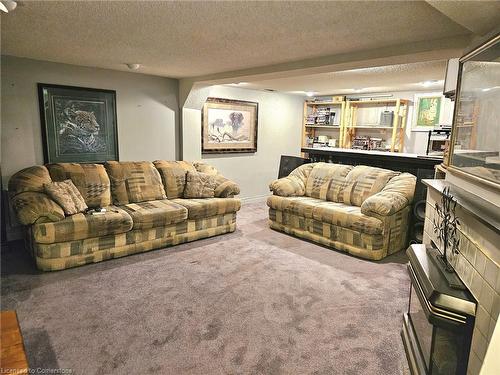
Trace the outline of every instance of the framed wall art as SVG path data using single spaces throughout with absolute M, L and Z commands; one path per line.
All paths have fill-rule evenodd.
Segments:
M 440 120 L 443 103 L 443 95 L 440 93 L 433 93 L 429 94 L 415 94 L 414 101 L 414 118 L 412 130 L 416 130 L 427 131 L 434 128 L 435 126 L 440 125 Z
M 116 103 L 116 91 L 38 83 L 38 90 L 45 163 L 66 162 L 101 162 L 109 160 L 118 160 L 118 149 Z
M 252 153 L 257 151 L 258 115 L 258 103 L 254 102 L 235 100 L 216 98 L 208 98 L 203 108 L 202 115 L 202 153 Z

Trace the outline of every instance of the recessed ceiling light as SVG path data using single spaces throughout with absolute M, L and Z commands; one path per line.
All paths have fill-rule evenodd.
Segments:
M 12 0 L 4 0 L 0 1 L 0 10 L 6 13 L 12 12 L 17 6 L 17 2 Z
M 445 81 L 435 80 L 428 80 L 426 81 L 420 82 L 419 84 L 424 87 L 429 87 L 435 85 L 437 85 Z
M 314 92 L 310 91 L 306 91 L 305 94 L 309 97 L 310 97 L 314 96 Z
M 125 65 L 131 70 L 136 70 L 140 68 L 141 66 L 141 64 L 137 63 L 126 63 Z
M 361 88 L 356 88 L 358 89 L 354 89 L 353 88 L 354 92 L 359 93 L 363 91 L 365 89 Z
M 481 89 L 481 91 L 486 92 L 500 88 L 500 86 L 492 86 L 494 87 L 490 87 Z

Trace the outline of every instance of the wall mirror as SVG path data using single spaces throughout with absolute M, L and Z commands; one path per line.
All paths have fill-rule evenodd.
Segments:
M 496 35 L 460 59 L 459 75 L 455 115 L 449 165 L 452 171 L 457 171 L 465 173 L 469 176 L 500 188 L 500 50 L 500 33 Z

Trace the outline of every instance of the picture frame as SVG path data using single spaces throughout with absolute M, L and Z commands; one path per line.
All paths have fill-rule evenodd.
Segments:
M 442 114 L 445 103 L 444 102 L 444 96 L 439 91 L 434 93 L 418 93 L 414 95 L 414 103 L 413 114 L 412 131 L 428 131 L 433 129 L 441 123 L 442 119 Z
M 69 162 L 92 163 L 104 162 L 110 160 L 119 160 L 118 143 L 116 101 L 116 92 L 112 90 L 38 83 L 38 92 L 44 154 L 45 163 Z
M 255 153 L 257 149 L 258 121 L 258 103 L 247 101 L 218 98 L 208 98 L 203 107 L 202 114 L 202 154 L 229 153 Z

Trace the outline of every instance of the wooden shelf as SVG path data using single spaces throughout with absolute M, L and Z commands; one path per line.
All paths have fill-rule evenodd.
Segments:
M 398 101 L 398 99 L 387 99 L 385 100 L 355 100 L 353 101 L 349 100 L 349 105 L 356 104 L 381 104 L 392 103 L 396 105 Z M 399 103 L 404 105 L 405 103 L 406 105 L 408 101 L 403 99 L 399 99 Z
M 321 105 L 342 105 L 342 102 L 336 102 L 330 101 L 332 102 L 306 102 L 306 105 L 314 106 Z
M 385 99 L 363 100 L 350 100 L 343 97 L 334 97 L 325 97 L 325 101 L 304 101 L 304 112 L 302 141 L 303 147 L 305 147 L 307 138 L 315 138 L 322 129 L 338 130 L 338 148 L 351 148 L 352 142 L 358 130 L 365 133 L 370 130 L 377 131 L 392 132 L 387 137 L 386 143 L 390 145 L 391 151 L 396 152 L 401 151 L 403 147 L 405 127 L 409 100 L 393 98 Z M 364 110 L 362 106 L 377 106 L 382 108 L 390 106 L 394 113 L 392 126 L 366 125 L 362 124 L 356 126 L 356 112 Z M 336 112 L 340 122 L 338 125 L 324 125 L 306 124 L 309 115 L 322 108 L 320 106 L 339 106 L 340 110 Z
M 390 151 L 394 152 L 398 152 L 403 148 L 404 138 L 404 131 L 406 123 L 408 104 L 409 100 L 393 98 L 389 99 L 359 100 L 347 100 L 346 105 L 346 136 L 343 144 L 344 148 L 351 148 L 357 132 L 365 130 L 365 135 L 368 130 L 390 132 L 389 139 L 386 139 L 386 144 L 390 145 Z M 382 108 L 392 106 L 393 117 L 391 126 L 369 125 L 361 124 L 357 125 L 357 112 L 373 107 L 383 110 Z
M 357 126 L 354 126 L 350 128 L 361 129 L 377 129 L 384 130 L 393 129 L 393 127 L 391 126 L 372 126 L 368 125 L 364 126 L 365 125 L 361 125 Z
M 338 125 L 305 125 L 306 128 L 315 128 L 332 129 L 340 129 L 340 126 Z

